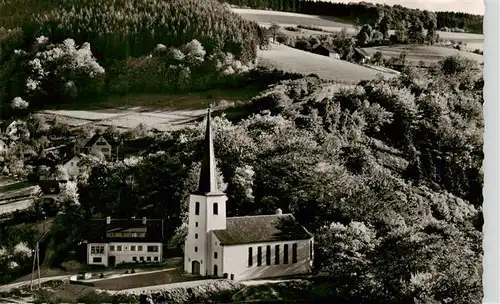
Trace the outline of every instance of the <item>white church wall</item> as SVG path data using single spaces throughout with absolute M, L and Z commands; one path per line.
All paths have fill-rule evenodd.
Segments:
M 222 229 L 226 229 L 226 203 L 227 197 L 224 195 L 212 196 L 190 195 L 188 234 L 186 238 L 184 256 L 184 270 L 188 273 L 193 273 L 193 262 L 199 262 L 200 275 L 209 275 L 213 274 L 213 267 L 212 265 L 213 253 L 210 246 L 212 243 L 210 230 Z M 214 203 L 217 203 L 217 214 L 214 214 Z M 199 207 L 196 206 L 198 202 Z
M 223 265 L 222 274 L 227 273 L 229 279 L 233 276 L 234 280 L 244 280 L 260 278 L 266 278 L 310 273 L 312 270 L 313 253 L 310 249 L 313 239 L 308 240 L 279 242 L 260 243 L 228 246 L 224 246 Z M 297 242 L 297 263 L 293 263 L 292 256 L 292 245 Z M 271 245 L 270 266 L 266 262 L 266 250 L 268 245 Z M 288 263 L 284 265 L 284 245 L 288 243 Z M 262 256 L 261 265 L 258 267 L 257 255 L 259 245 L 262 249 Z M 275 265 L 275 246 L 279 244 L 279 264 Z M 252 247 L 252 266 L 248 266 L 249 247 Z
M 223 249 L 225 248 L 220 245 L 220 242 L 213 232 L 211 234 L 212 247 L 210 259 L 210 267 L 208 273 L 208 274 L 212 276 L 217 275 L 218 277 L 222 277 L 223 275 L 223 271 L 222 273 L 223 268 L 224 254 Z M 214 274 L 215 270 L 214 266 L 217 266 L 217 274 Z

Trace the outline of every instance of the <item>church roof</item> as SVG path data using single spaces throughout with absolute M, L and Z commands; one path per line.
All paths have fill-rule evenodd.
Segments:
M 203 144 L 203 158 L 202 162 L 198 188 L 194 194 L 202 195 L 211 194 L 215 194 L 219 193 L 217 186 L 216 175 L 216 167 L 211 126 L 211 121 L 210 110 L 209 108 L 207 116 L 207 120 L 205 136 Z
M 307 230 L 296 221 L 292 214 L 275 214 L 273 215 L 247 216 L 239 217 L 228 217 L 226 220 L 226 229 L 222 230 L 215 230 L 214 233 L 217 237 L 222 245 L 234 245 L 254 243 L 300 240 L 310 239 L 313 236 Z

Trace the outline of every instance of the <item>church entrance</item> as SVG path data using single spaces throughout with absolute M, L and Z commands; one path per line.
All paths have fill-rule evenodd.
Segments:
M 196 274 L 199 275 L 200 273 L 200 263 L 197 261 L 193 261 L 192 264 L 192 274 Z
M 214 265 L 213 273 L 215 277 L 216 276 L 217 278 L 218 274 L 218 266 L 216 265 Z

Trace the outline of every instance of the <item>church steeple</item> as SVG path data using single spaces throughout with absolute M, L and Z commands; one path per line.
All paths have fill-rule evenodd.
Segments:
M 216 175 L 216 168 L 214 151 L 213 144 L 213 140 L 211 126 L 211 112 L 208 108 L 206 131 L 203 146 L 204 153 L 202 162 L 198 188 L 196 194 L 204 195 L 208 193 L 219 193 L 217 186 Z

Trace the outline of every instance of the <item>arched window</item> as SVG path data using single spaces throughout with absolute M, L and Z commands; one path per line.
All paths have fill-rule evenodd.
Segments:
M 199 215 L 200 209 L 200 204 L 201 203 L 197 202 L 195 204 L 195 215 Z

